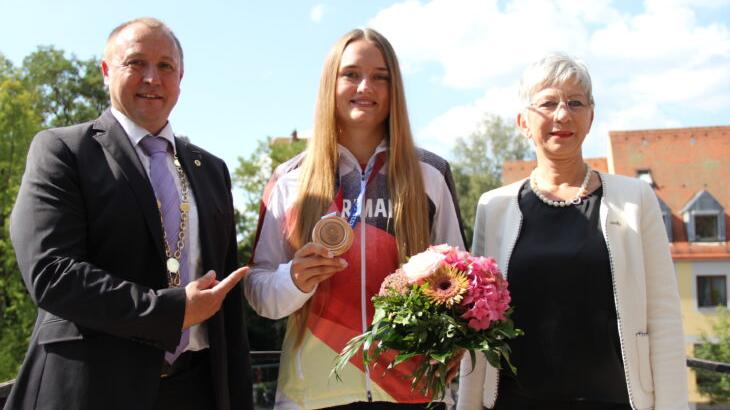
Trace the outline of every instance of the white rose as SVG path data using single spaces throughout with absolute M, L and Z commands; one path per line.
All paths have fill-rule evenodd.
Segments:
M 415 283 L 420 284 L 440 267 L 442 262 L 446 257 L 445 255 L 431 250 L 427 250 L 411 257 L 408 262 L 403 265 L 401 269 L 411 284 Z

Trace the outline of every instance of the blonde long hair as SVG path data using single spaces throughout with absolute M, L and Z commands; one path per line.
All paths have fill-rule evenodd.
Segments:
M 395 236 L 398 250 L 399 262 L 404 262 L 407 257 L 423 250 L 429 245 L 429 225 L 427 201 L 418 157 L 410 128 L 401 73 L 395 52 L 386 38 L 371 28 L 352 30 L 339 39 L 331 49 L 325 60 L 321 76 L 316 108 L 313 135 L 309 141 L 300 176 L 299 191 L 293 214 L 294 219 L 288 240 L 295 251 L 311 241 L 311 233 L 314 225 L 328 209 L 335 195 L 335 181 L 338 163 L 338 126 L 336 117 L 335 96 L 337 80 L 342 54 L 350 43 L 363 39 L 374 44 L 382 53 L 390 75 L 390 110 L 387 118 L 388 162 L 387 176 L 388 188 L 393 204 Z M 293 315 L 296 332 L 296 346 L 301 345 L 310 308 L 309 302 Z

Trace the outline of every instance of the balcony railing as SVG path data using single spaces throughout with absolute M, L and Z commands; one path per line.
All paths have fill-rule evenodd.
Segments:
M 280 353 L 279 351 L 251 351 L 254 388 L 255 405 L 257 409 L 266 409 L 273 408 Z M 691 368 L 708 370 L 716 372 L 730 374 L 730 363 L 725 363 L 693 358 L 687 358 L 687 366 Z M 14 379 L 6 382 L 0 383 L 0 408 L 4 406 L 6 400 L 14 383 Z

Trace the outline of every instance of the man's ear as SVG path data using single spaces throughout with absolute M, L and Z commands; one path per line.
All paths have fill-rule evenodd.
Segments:
M 104 84 L 109 87 L 109 68 L 108 63 L 104 60 L 102 58 L 101 62 L 100 67 L 102 75 L 104 79 Z

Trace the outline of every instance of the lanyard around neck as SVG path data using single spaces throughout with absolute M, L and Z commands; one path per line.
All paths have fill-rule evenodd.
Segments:
M 349 225 L 354 228 L 363 208 L 364 198 L 367 186 L 376 174 L 377 175 L 384 164 L 384 155 L 378 155 L 374 160 L 370 160 L 365 170 L 361 175 L 360 188 L 357 197 L 350 210 L 350 214 L 348 220 Z M 337 179 L 338 190 L 335 199 L 335 204 L 339 212 L 341 213 L 343 209 L 343 202 L 344 198 L 343 187 L 341 183 L 339 183 L 339 175 Z

